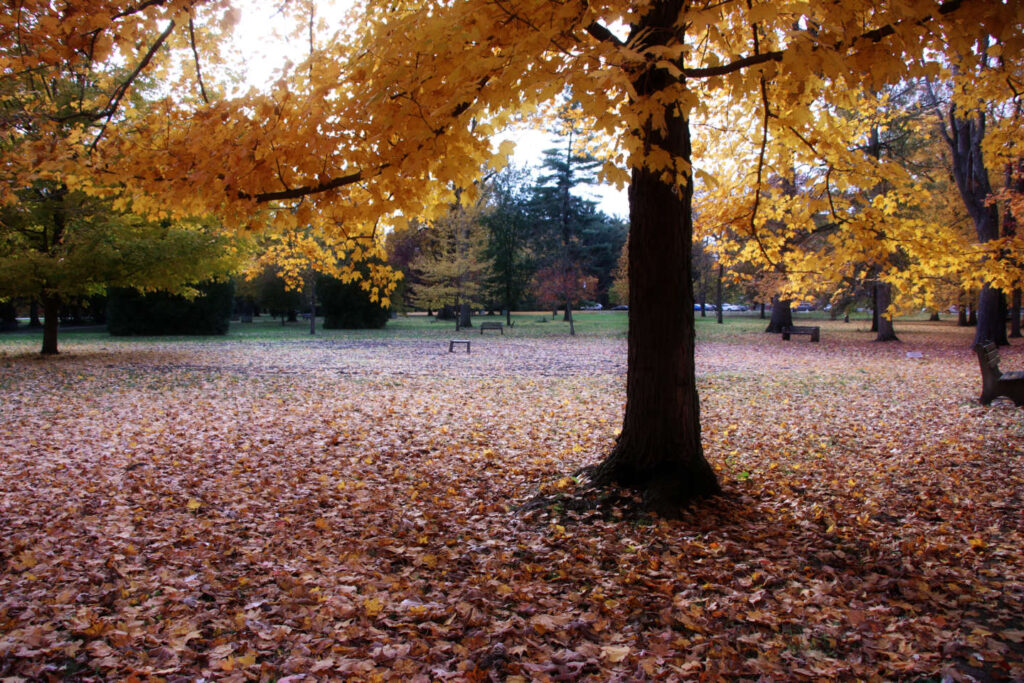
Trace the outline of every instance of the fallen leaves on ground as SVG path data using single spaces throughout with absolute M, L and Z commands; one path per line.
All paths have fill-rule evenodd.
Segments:
M 251 343 L 124 344 L 107 350 L 84 346 L 52 361 L 17 355 L 0 361 L 0 675 L 6 680 L 507 680 L 973 680 L 1024 679 L 1024 476 L 1021 465 L 1024 413 L 1005 402 L 981 407 L 979 369 L 964 334 L 913 333 L 903 345 L 877 345 L 837 327 L 817 345 L 750 335 L 699 345 L 698 362 L 705 448 L 728 494 L 666 522 L 627 505 L 584 510 L 574 470 L 598 461 L 616 435 L 624 399 L 625 346 L 623 340 L 487 338 L 469 354 L 448 354 L 445 342 L 413 339 Z M 528 512 L 517 509 L 541 491 L 554 503 Z M 1006 368 L 1024 367 L 1016 347 L 1004 353 Z

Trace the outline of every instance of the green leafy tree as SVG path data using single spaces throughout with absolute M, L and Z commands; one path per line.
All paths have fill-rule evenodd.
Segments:
M 42 302 L 44 318 L 42 354 L 57 354 L 59 312 L 63 303 L 67 305 L 115 287 L 127 287 L 145 291 L 191 292 L 191 284 L 237 271 L 247 252 L 243 243 L 219 234 L 214 225 L 199 221 L 148 221 L 113 209 L 110 202 L 51 183 L 42 182 L 18 191 L 19 202 L 0 207 L 0 298 L 34 298 Z

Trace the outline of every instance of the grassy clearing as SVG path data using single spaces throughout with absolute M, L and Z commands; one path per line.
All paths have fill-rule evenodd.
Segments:
M 34 679 L 273 680 L 302 673 L 323 680 L 544 679 L 918 680 L 1022 678 L 1024 578 L 1021 411 L 1003 402 L 986 409 L 976 404 L 980 379 L 967 331 L 949 322 L 899 321 L 900 344 L 875 344 L 865 322 L 824 321 L 821 344 L 766 335 L 756 315 L 699 321 L 697 363 L 705 449 L 728 494 L 672 523 L 618 506 L 598 511 L 575 509 L 577 482 L 566 475 L 598 460 L 613 442 L 622 411 L 625 364 L 624 313 L 580 313 L 579 337 L 550 332 L 563 324 L 524 321 L 504 336 L 473 331 L 473 354 L 446 353 L 453 328 L 413 317 L 375 333 L 325 332 L 311 338 L 303 325 L 255 324 L 217 339 L 153 340 L 67 334 L 61 358 L 38 359 L 35 339 L 3 336 L 0 387 L 0 676 Z M 557 502 L 525 515 L 515 510 L 541 490 Z M 1004 352 L 1006 367 L 1024 368 L 1018 345 Z

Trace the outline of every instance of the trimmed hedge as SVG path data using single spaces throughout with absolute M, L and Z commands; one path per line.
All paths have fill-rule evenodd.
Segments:
M 360 288 L 358 282 L 344 283 L 339 279 L 328 276 L 320 276 L 317 285 L 317 292 L 324 315 L 323 329 L 378 329 L 384 327 L 388 319 L 388 311 L 375 302 L 371 302 L 368 293 Z
M 133 289 L 111 289 L 108 293 L 107 323 L 110 334 L 116 336 L 149 335 L 223 335 L 228 331 L 234 296 L 234 282 L 218 282 L 212 281 L 195 286 L 202 294 L 191 301 L 182 296 L 163 292 L 142 294 Z

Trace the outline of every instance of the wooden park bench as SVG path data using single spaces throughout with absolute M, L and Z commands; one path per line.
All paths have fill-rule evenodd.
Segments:
M 782 339 L 786 341 L 790 340 L 790 335 L 809 335 L 811 342 L 819 342 L 820 338 L 820 327 L 816 326 L 793 326 L 782 329 Z
M 480 334 L 482 335 L 485 330 L 496 330 L 500 331 L 502 335 L 504 334 L 503 329 L 503 324 L 499 322 L 480 322 Z
M 466 351 L 468 353 L 470 353 L 470 340 L 466 339 L 451 339 L 449 346 L 449 353 L 453 352 L 457 344 L 465 345 Z
M 1000 359 L 996 345 L 991 342 L 985 342 L 974 347 L 979 359 L 983 384 L 982 393 L 979 400 L 984 405 L 990 404 L 994 398 L 1001 396 L 1008 397 L 1018 406 L 1024 405 L 1024 372 L 1020 371 L 1007 373 L 1001 372 L 999 367 Z

